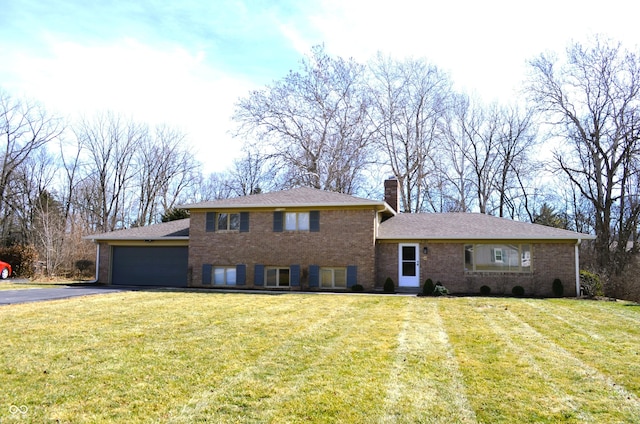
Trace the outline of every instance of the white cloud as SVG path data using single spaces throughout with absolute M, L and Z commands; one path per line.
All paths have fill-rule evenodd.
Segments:
M 547 50 L 561 51 L 573 40 L 585 40 L 589 34 L 604 33 L 628 43 L 628 47 L 633 48 L 639 40 L 635 21 L 640 5 L 623 0 L 612 0 L 606 4 L 595 0 L 570 0 L 559 2 L 552 0 L 541 0 L 537 2 L 514 2 L 510 0 L 473 1 L 468 0 L 438 1 L 395 0 L 391 2 L 370 0 L 325 0 L 308 17 L 308 21 L 298 22 L 297 31 L 290 30 L 293 44 L 299 47 L 304 35 L 311 33 L 324 40 L 327 52 L 366 61 L 379 51 L 398 57 L 423 57 L 450 73 L 460 89 L 477 92 L 486 98 L 511 99 L 525 76 L 527 60 Z
M 123 39 L 115 43 L 100 45 L 87 45 L 50 39 L 50 56 L 42 57 L 18 55 L 14 58 L 16 67 L 24 70 L 20 78 L 27 83 L 22 91 L 29 96 L 37 99 L 50 109 L 72 117 L 102 110 L 114 110 L 150 124 L 165 123 L 186 131 L 207 171 L 217 171 L 225 169 L 237 152 L 239 142 L 233 141 L 227 132 L 231 128 L 230 117 L 234 104 L 241 92 L 245 94 L 252 84 L 234 76 L 220 73 L 208 62 L 204 52 L 191 53 L 178 46 L 172 45 L 157 47 L 148 46 L 131 39 Z
M 517 2 L 502 0 L 472 1 L 468 0 L 434 1 L 320 0 L 316 2 L 280 2 L 266 5 L 240 0 L 207 3 L 191 1 L 152 7 L 150 2 L 132 3 L 121 9 L 65 0 L 61 3 L 32 2 L 30 8 L 19 2 L 12 8 L 14 15 L 0 13 L 0 56 L 4 63 L 0 70 L 0 84 L 14 95 L 25 95 L 40 101 L 49 109 L 71 116 L 107 109 L 131 115 L 135 119 L 152 123 L 165 123 L 186 130 L 207 171 L 224 170 L 236 155 L 242 140 L 232 140 L 228 133 L 232 126 L 230 119 L 235 101 L 259 84 L 284 77 L 286 70 L 296 68 L 301 55 L 308 54 L 313 45 L 323 43 L 330 54 L 366 61 L 379 51 L 401 58 L 406 56 L 423 57 L 450 73 L 453 80 L 461 88 L 489 98 L 510 99 L 524 76 L 526 60 L 546 50 L 562 51 L 570 40 L 585 40 L 588 34 L 605 33 L 633 48 L 640 40 L 635 22 L 640 5 L 626 0 L 610 0 L 606 4 L 592 0 Z M 10 26 L 13 21 L 31 23 Z

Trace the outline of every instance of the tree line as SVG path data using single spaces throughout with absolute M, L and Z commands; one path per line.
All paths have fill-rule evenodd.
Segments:
M 639 54 L 608 38 L 596 35 L 588 44 L 571 43 L 563 56 L 545 53 L 531 59 L 518 100 L 508 104 L 486 103 L 470 94 L 457 92 L 447 73 L 422 59 L 397 59 L 379 54 L 366 64 L 328 55 L 320 45 L 301 61 L 299 70 L 239 100 L 233 117 L 238 124 L 237 135 L 246 142 L 246 150 L 255 153 L 250 161 L 258 169 L 269 169 L 269 185 L 288 186 L 305 185 L 352 194 L 372 190 L 366 185 L 390 175 L 399 180 L 402 212 L 478 212 L 554 226 L 597 235 L 590 249 L 591 267 L 612 280 L 625 275 L 637 255 L 640 179 L 640 71 Z
M 638 217 L 640 213 L 638 170 L 640 55 L 605 37 L 595 37 L 586 44 L 570 43 L 564 55 L 542 54 L 531 59 L 519 98 L 510 103 L 486 102 L 470 94 L 456 91 L 448 74 L 425 59 L 400 59 L 379 54 L 365 63 L 328 54 L 322 46 L 316 46 L 286 76 L 239 99 L 233 112 L 236 139 L 243 144 L 243 154 L 229 169 L 206 175 L 189 146 L 187 134 L 168 126 L 152 126 L 107 111 L 69 123 L 47 113 L 41 106 L 0 91 L 0 134 L 4 148 L 0 172 L 0 239 L 3 244 L 34 244 L 49 271 L 70 266 L 69 262 L 87 253 L 78 252 L 82 235 L 155 223 L 176 216 L 177 204 L 304 186 L 380 199 L 383 179 L 393 176 L 399 180 L 402 212 L 478 212 L 597 234 L 593 249 L 593 268 L 607 275 L 622 275 L 637 253 Z

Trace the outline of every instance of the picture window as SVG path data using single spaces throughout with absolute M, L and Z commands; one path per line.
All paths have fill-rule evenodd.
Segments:
M 465 272 L 522 272 L 527 273 L 532 271 L 532 265 L 531 244 L 469 244 L 464 246 L 465 268 Z

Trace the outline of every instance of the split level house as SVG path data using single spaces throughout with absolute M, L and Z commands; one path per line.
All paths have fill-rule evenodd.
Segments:
M 263 290 L 342 291 L 359 284 L 367 292 L 380 291 L 388 277 L 399 291 L 419 291 L 427 279 L 442 283 L 453 294 L 478 294 L 482 286 L 488 286 L 494 294 L 510 294 L 514 285 L 522 286 L 528 295 L 551 296 L 553 280 L 561 279 L 566 296 L 579 294 L 579 245 L 583 240 L 595 238 L 590 235 L 476 213 L 423 213 L 407 214 L 398 212 L 398 181 L 392 179 L 385 181 L 385 200 L 372 200 L 304 187 L 288 190 L 185 205 L 191 218 L 143 227 L 122 230 L 89 236 L 97 245 L 97 281 L 104 284 L 212 288 L 258 289 Z

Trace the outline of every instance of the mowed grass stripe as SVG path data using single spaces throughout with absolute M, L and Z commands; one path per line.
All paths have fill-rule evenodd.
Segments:
M 466 406 L 460 380 L 450 379 L 452 363 L 446 336 L 442 330 L 434 303 L 416 302 L 416 298 L 363 298 L 353 297 L 348 300 L 332 297 L 338 303 L 330 316 L 317 320 L 317 324 L 301 330 L 293 339 L 247 365 L 246 370 L 224 382 L 222 387 L 211 392 L 204 392 L 194 408 L 185 408 L 174 422 L 196 422 L 211 418 L 216 422 L 235 422 L 241 415 L 245 421 L 280 422 L 452 422 L 473 422 L 473 413 Z M 398 392 L 391 402 L 386 401 L 385 416 L 380 417 L 380 381 L 389 380 L 387 387 L 395 387 Z M 404 334 L 398 333 L 397 318 L 405 317 Z M 425 378 L 430 372 L 439 374 L 437 381 Z M 321 330 L 333 324 L 332 333 L 328 335 Z M 255 394 L 259 387 L 264 387 L 261 393 Z M 387 366 L 393 359 L 393 366 Z
M 640 317 L 639 308 L 606 302 L 485 298 L 424 298 L 400 296 L 282 294 L 276 295 L 229 294 L 201 291 L 151 291 L 112 294 L 0 308 L 0 421 L 11 422 L 10 405 L 28 406 L 27 422 L 128 422 L 364 422 L 638 422 L 638 328 L 633 321 Z
M 498 321 L 490 316 L 484 316 L 486 323 L 493 332 L 505 341 L 505 347 L 516 354 L 523 365 L 519 377 L 528 380 L 535 379 L 537 384 L 543 385 L 536 398 L 537 408 L 550 410 L 557 420 L 576 417 L 582 422 L 594 422 L 591 416 L 580 412 L 574 396 L 566 391 L 567 385 L 557 380 L 562 377 L 566 379 L 565 374 L 567 370 L 564 365 L 557 362 L 555 355 L 548 358 L 544 356 L 548 349 L 541 349 L 539 345 L 533 345 L 538 338 L 523 333 L 520 323 L 515 323 L 504 320 Z M 577 381 L 578 376 L 571 376 Z
M 310 363 L 297 381 L 297 391 L 288 393 L 287 397 L 276 398 L 271 405 L 275 406 L 273 413 L 269 414 L 270 422 L 348 422 L 363 423 L 376 422 L 380 412 L 380 405 L 385 393 L 384 383 L 387 378 L 398 331 L 396 320 L 388 318 L 389 314 L 394 315 L 399 314 L 403 303 L 400 299 L 386 299 L 382 297 L 371 297 L 364 299 L 353 298 L 353 304 L 339 315 L 334 317 L 333 325 L 336 329 L 336 336 L 329 342 L 312 343 L 307 348 L 313 352 Z
M 78 416 L 92 420 L 147 422 L 148 418 L 141 412 L 139 416 L 131 411 L 144 411 L 151 416 L 158 414 L 161 421 L 166 418 L 167 408 L 182 406 L 197 387 L 215 385 L 227 375 L 239 372 L 245 366 L 239 358 L 261 354 L 276 338 L 285 339 L 290 336 L 291 328 L 280 328 L 261 315 L 277 320 L 305 307 L 303 297 L 294 302 L 284 303 L 273 296 L 230 295 L 186 293 L 153 293 L 145 292 L 111 295 L 12 307 L 0 310 L 4 314 L 2 324 L 9 324 L 7 351 L 0 347 L 0 357 L 6 358 L 6 386 L 15 390 L 0 393 L 6 403 L 19 401 L 30 406 L 32 417 L 43 416 L 65 422 L 76 422 Z M 19 393 L 25 387 L 30 388 L 24 393 Z M 31 356 L 20 352 L 35 352 Z
M 534 345 L 541 347 L 536 352 L 536 356 L 544 360 L 555 357 L 566 359 L 562 363 L 578 370 L 582 379 L 576 384 L 571 385 L 571 389 L 582 399 L 581 411 L 590 411 L 596 418 L 591 422 L 607 422 L 637 420 L 640 416 L 640 400 L 635 394 L 628 391 L 623 385 L 613 380 L 612 376 L 601 372 L 578 358 L 571 352 L 560 346 L 519 318 L 514 314 L 510 314 L 520 322 L 522 333 L 531 333 L 538 342 Z M 614 404 L 617 408 L 608 408 Z M 553 373 L 556 378 L 560 373 Z
M 545 371 L 542 375 L 545 380 L 556 387 L 560 387 L 570 400 L 573 410 L 561 410 L 563 419 L 575 418 L 580 422 L 631 422 L 640 416 L 640 404 L 637 397 L 618 384 L 612 381 L 610 377 L 593 368 L 553 341 L 533 328 L 509 310 L 504 316 L 500 330 L 505 336 L 505 340 L 510 340 L 522 357 L 527 358 L 534 367 Z M 551 397 L 549 407 L 553 407 L 554 399 Z
M 531 327 L 514 310 L 530 318 L 521 308 L 530 309 L 523 301 L 512 299 L 494 299 L 471 298 L 446 300 L 458 306 L 443 308 L 447 314 L 444 318 L 450 333 L 470 395 L 470 401 L 476 410 L 479 422 L 632 422 L 640 415 L 635 396 L 619 389 L 609 379 L 554 342 Z
M 640 304 L 636 303 L 615 301 L 591 301 L 578 302 L 576 306 L 574 301 L 566 299 L 554 300 L 551 302 L 561 305 L 570 307 L 584 315 L 597 318 L 600 314 L 604 313 L 615 322 L 622 323 L 626 322 L 640 326 Z
M 530 300 L 520 304 L 520 308 L 511 310 L 531 326 L 591 368 L 608 377 L 618 388 L 622 387 L 636 398 L 640 397 L 640 327 L 635 322 L 634 314 L 640 317 L 640 308 L 627 303 L 621 303 L 566 300 Z
M 488 327 L 485 317 L 495 309 L 492 300 L 460 299 L 443 299 L 441 311 L 442 318 L 455 352 L 460 370 L 463 375 L 470 402 L 479 422 L 503 423 L 522 422 L 543 422 L 552 417 L 547 417 L 548 411 L 536 408 L 537 402 L 531 402 L 531 395 L 540 393 L 540 387 L 535 387 L 528 375 L 522 375 L 526 366 L 517 353 L 509 349 L 509 343 L 502 335 L 497 334 Z
M 305 307 L 305 295 L 285 295 L 277 298 L 288 312 L 272 323 L 273 336 L 265 349 L 257 355 L 251 354 L 241 359 L 244 365 L 240 372 L 229 376 L 213 387 L 198 394 L 173 418 L 172 422 L 194 422 L 208 417 L 217 422 L 234 422 L 240 414 L 247 420 L 259 419 L 251 414 L 258 414 L 263 418 L 277 415 L 277 411 L 286 401 L 289 420 L 295 421 L 295 403 L 306 390 L 303 386 L 312 378 L 311 374 L 326 375 L 325 380 L 318 382 L 334 393 L 333 397 L 343 400 L 347 395 L 339 393 L 341 382 L 331 378 L 341 361 L 340 357 L 349 355 L 349 350 L 356 350 L 359 338 L 372 334 L 362 326 L 372 324 L 368 308 L 363 307 L 370 301 L 366 298 L 325 296 L 315 308 Z M 323 412 L 310 410 L 312 416 L 299 417 L 302 422 L 317 414 L 322 418 Z M 289 329 L 287 337 L 278 337 L 280 327 Z M 262 319 L 270 319 L 257 309 L 251 313 Z M 308 402 L 303 402 L 305 413 L 310 412 Z M 322 402 L 316 402 L 320 410 Z M 331 414 L 328 407 L 324 412 Z M 339 403 L 330 399 L 330 403 Z
M 461 376 L 438 311 L 438 302 L 433 299 L 422 299 L 408 298 L 402 313 L 401 330 L 398 335 L 398 347 L 395 352 L 395 358 L 391 370 L 384 407 L 384 415 L 381 422 L 422 423 L 475 423 L 475 413 L 469 406 Z

